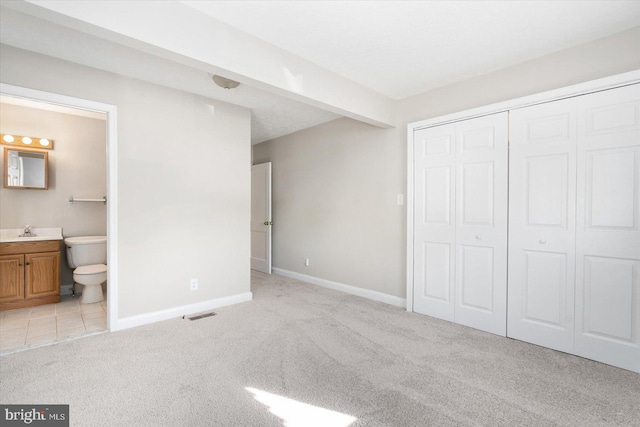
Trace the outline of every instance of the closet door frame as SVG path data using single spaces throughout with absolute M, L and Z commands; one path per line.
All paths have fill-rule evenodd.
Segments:
M 409 123 L 407 127 L 407 189 L 406 194 L 407 206 L 406 273 L 406 310 L 413 313 L 414 271 L 414 211 L 415 207 L 414 188 L 414 131 L 430 127 L 507 111 L 514 109 L 558 100 L 637 83 L 640 83 L 640 70 L 633 71 L 587 82 L 510 100 L 473 109 L 458 112 L 430 119 Z

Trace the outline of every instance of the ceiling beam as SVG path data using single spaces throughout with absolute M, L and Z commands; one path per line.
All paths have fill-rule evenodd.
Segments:
M 121 44 L 213 74 L 217 74 L 260 89 L 383 128 L 394 127 L 393 100 L 383 95 L 226 24 L 177 1 L 95 1 L 87 2 L 46 0 L 27 0 L 16 2 L 4 2 L 6 6 L 73 29 Z

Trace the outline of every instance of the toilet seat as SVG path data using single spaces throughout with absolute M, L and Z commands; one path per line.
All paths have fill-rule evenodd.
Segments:
M 73 274 L 82 275 L 98 274 L 107 272 L 107 266 L 104 264 L 96 264 L 92 265 L 89 265 L 77 267 L 73 272 Z

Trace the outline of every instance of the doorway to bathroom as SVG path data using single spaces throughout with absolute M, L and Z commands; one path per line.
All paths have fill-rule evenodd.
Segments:
M 53 149 L 48 151 L 49 185 L 47 190 L 3 188 L 0 194 L 2 209 L 0 227 L 3 231 L 2 242 L 6 241 L 12 230 L 19 230 L 28 223 L 38 235 L 38 228 L 60 229 L 61 238 L 76 236 L 107 236 L 107 280 L 103 300 L 82 304 L 78 295 L 74 295 L 74 277 L 67 259 L 66 245 L 58 241 L 59 253 L 57 261 L 60 295 L 60 302 L 42 300 L 43 304 L 31 306 L 35 301 L 19 302 L 16 307 L 6 306 L 0 313 L 0 354 L 23 350 L 115 329 L 117 308 L 117 287 L 116 226 L 117 222 L 116 163 L 116 106 L 10 85 L 0 84 L 0 102 L 2 106 L 1 133 L 46 138 L 53 140 Z M 25 277 L 30 274 L 28 269 L 33 268 L 24 262 Z

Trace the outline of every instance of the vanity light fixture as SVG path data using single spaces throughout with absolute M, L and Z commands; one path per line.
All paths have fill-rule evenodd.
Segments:
M 53 140 L 45 138 L 32 137 L 7 134 L 0 134 L 0 143 L 7 145 L 15 146 L 34 147 L 45 149 L 53 150 Z

